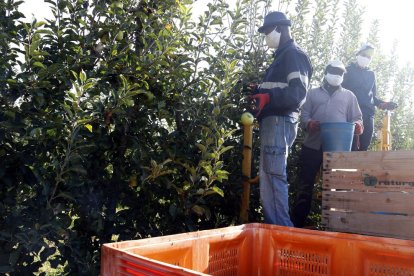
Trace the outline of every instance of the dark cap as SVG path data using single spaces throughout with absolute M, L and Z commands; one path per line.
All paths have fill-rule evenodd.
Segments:
M 275 11 L 276 12 L 272 12 L 266 15 L 264 19 L 264 24 L 258 30 L 259 33 L 263 33 L 266 28 L 275 26 L 280 25 L 291 26 L 291 21 L 288 19 L 287 18 L 285 14 L 281 12 Z

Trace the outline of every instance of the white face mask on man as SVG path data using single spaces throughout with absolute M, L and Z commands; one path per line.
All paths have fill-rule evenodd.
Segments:
M 326 81 L 332 86 L 340 86 L 343 81 L 343 75 L 339 75 L 327 73 L 325 76 Z
M 273 30 L 273 31 L 266 35 L 265 39 L 266 43 L 269 48 L 274 48 L 274 49 L 278 48 L 280 41 L 281 33 L 276 31 L 276 29 Z
M 371 58 L 366 57 L 364 56 L 358 55 L 357 58 L 357 63 L 360 67 L 364 68 L 368 67 L 371 61 Z

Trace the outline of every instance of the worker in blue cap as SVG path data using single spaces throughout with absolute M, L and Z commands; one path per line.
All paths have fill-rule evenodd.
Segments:
M 289 216 L 288 197 L 288 186 L 286 168 L 288 153 L 297 135 L 299 111 L 305 100 L 313 70 L 309 58 L 292 39 L 290 31 L 291 22 L 284 13 L 276 11 L 270 13 L 265 16 L 263 25 L 257 30 L 265 36 L 265 41 L 268 47 L 275 50 L 273 62 L 267 70 L 263 80 L 252 97 L 256 102 L 256 115 L 260 124 L 260 195 L 264 213 L 264 218 L 266 223 L 288 226 L 293 226 Z
M 376 107 L 385 110 L 392 110 L 396 108 L 397 104 L 393 102 L 386 102 L 378 98 L 376 94 L 376 80 L 375 73 L 371 70 L 369 68 L 375 49 L 373 45 L 366 43 L 361 46 L 357 52 L 356 57 L 356 61 L 347 66 L 342 85 L 345 89 L 351 90 L 356 96 L 363 115 L 363 124 L 364 132 L 359 136 L 355 136 L 352 148 L 353 151 L 366 151 L 370 145 L 374 129 L 374 116 Z

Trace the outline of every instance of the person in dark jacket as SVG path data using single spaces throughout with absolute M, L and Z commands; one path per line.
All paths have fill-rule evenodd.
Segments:
M 392 102 L 386 102 L 376 97 L 376 82 L 375 73 L 368 67 L 372 59 L 374 52 L 374 47 L 368 43 L 362 46 L 357 53 L 356 62 L 351 63 L 346 69 L 347 70 L 342 85 L 343 88 L 350 90 L 356 95 L 363 117 L 364 131 L 362 135 L 355 137 L 352 147 L 352 151 L 366 151 L 370 145 L 374 129 L 374 123 L 375 107 L 386 110 L 393 110 L 398 106 Z
M 288 187 L 286 169 L 287 158 L 289 150 L 295 140 L 297 133 L 299 110 L 304 103 L 313 69 L 308 57 L 293 40 L 290 33 L 291 22 L 284 13 L 275 11 L 265 16 L 263 25 L 258 31 L 265 35 L 266 44 L 271 48 L 276 49 L 273 62 L 266 71 L 263 81 L 252 98 L 256 100 L 258 108 L 256 115 L 260 124 L 260 137 L 261 141 L 260 152 L 260 195 L 266 223 L 288 226 L 293 226 L 289 216 L 288 197 Z

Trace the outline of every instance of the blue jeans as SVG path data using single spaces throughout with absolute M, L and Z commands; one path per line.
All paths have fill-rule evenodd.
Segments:
M 260 195 L 264 213 L 265 223 L 289 226 L 293 226 L 289 216 L 288 193 L 288 188 L 286 168 L 289 149 L 292 145 L 296 137 L 298 124 L 296 119 L 282 116 L 270 116 L 262 119 L 260 123 L 260 137 L 261 141 L 260 152 Z

